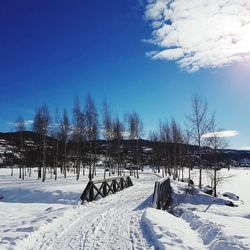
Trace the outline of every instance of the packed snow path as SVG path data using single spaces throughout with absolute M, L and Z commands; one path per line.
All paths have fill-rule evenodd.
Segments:
M 91 203 L 87 203 L 73 207 L 65 212 L 64 215 L 44 227 L 33 233 L 26 239 L 20 242 L 17 246 L 18 249 L 53 249 L 51 250 L 75 249 L 153 249 L 145 237 L 143 228 L 141 224 L 141 217 L 146 207 L 150 205 L 155 182 L 158 178 L 157 175 L 144 173 L 141 181 L 135 181 L 134 186 L 100 200 Z

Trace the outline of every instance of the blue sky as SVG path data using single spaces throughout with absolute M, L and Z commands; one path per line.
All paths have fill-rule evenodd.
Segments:
M 74 99 L 77 94 L 83 105 L 85 96 L 89 93 L 93 96 L 99 109 L 105 97 L 108 101 L 114 114 L 121 114 L 128 111 L 137 111 L 142 117 L 146 131 L 156 128 L 159 119 L 166 119 L 171 120 L 173 116 L 183 125 L 185 118 L 185 114 L 191 112 L 190 97 L 194 92 L 208 101 L 211 111 L 216 110 L 219 127 L 228 130 L 237 130 L 239 135 L 229 140 L 232 148 L 250 147 L 250 61 L 236 60 L 225 67 L 215 64 L 219 59 L 210 63 L 211 68 L 205 64 L 200 63 L 198 69 L 190 64 L 189 69 L 194 67 L 193 73 L 171 58 L 153 58 L 145 54 L 159 49 L 156 45 L 142 40 L 156 38 L 152 33 L 152 17 L 148 17 L 144 12 L 150 8 L 145 2 L 132 0 L 112 0 L 104 1 L 90 0 L 82 1 L 78 0 L 70 1 L 26 1 L 12 0 L 3 2 L 0 7 L 0 56 L 0 83 L 1 89 L 0 108 L 0 130 L 5 132 L 14 128 L 10 125 L 20 113 L 26 120 L 32 120 L 35 108 L 46 103 L 53 114 L 57 106 L 60 109 L 66 108 L 71 111 Z

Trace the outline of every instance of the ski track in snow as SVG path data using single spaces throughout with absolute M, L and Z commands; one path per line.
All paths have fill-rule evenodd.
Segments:
M 152 194 L 155 180 L 158 178 L 151 174 L 146 174 L 142 181 L 136 181 L 134 186 L 100 200 L 90 203 L 73 207 L 64 213 L 64 215 L 43 228 L 33 233 L 26 239 L 18 243 L 16 249 L 49 250 L 80 249 L 130 249 L 154 249 L 154 247 L 148 243 L 143 234 L 143 230 L 140 223 L 145 206 L 143 205 Z

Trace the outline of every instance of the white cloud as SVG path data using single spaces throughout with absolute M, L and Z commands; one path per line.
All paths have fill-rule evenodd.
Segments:
M 158 52 L 151 56 L 153 60 L 154 59 L 163 59 L 176 60 L 182 57 L 183 57 L 183 53 L 182 49 L 175 48 L 177 49 L 172 49 L 166 50 L 159 52 Z
M 170 1 L 160 0 L 156 0 L 158 1 L 148 1 L 150 2 L 148 6 L 147 7 L 146 12 L 146 16 L 151 19 L 156 20 L 163 18 L 164 18 L 164 12 L 166 8 L 166 3 Z
M 217 137 L 233 137 L 239 135 L 239 132 L 234 130 L 226 130 L 224 131 L 214 132 L 210 132 L 203 135 L 202 137 L 206 138 Z
M 29 126 L 33 124 L 35 122 L 32 120 L 25 120 L 24 123 L 25 126 Z M 8 125 L 14 126 L 19 125 L 17 122 L 8 122 Z
M 34 121 L 32 120 L 25 120 L 25 125 L 30 125 L 34 123 Z
M 151 21 L 153 31 L 152 38 L 148 40 L 155 43 L 159 48 L 158 52 L 153 53 L 152 58 L 157 59 L 176 60 L 180 67 L 188 71 L 196 71 L 202 68 L 212 68 L 225 66 L 231 63 L 241 61 L 246 59 L 250 61 L 250 0 L 155 0 L 149 2 L 146 7 L 145 15 L 147 19 Z
M 250 146 L 247 146 L 243 147 L 238 148 L 241 150 L 250 150 Z

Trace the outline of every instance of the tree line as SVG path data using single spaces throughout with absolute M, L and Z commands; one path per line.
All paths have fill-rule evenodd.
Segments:
M 162 176 L 168 175 L 172 175 L 174 179 L 184 180 L 184 168 L 188 168 L 190 177 L 190 172 L 195 165 L 199 170 L 199 186 L 201 189 L 202 183 L 202 170 L 207 167 L 213 168 L 214 191 L 216 195 L 216 186 L 217 180 L 216 171 L 221 168 L 219 156 L 219 151 L 227 146 L 227 142 L 224 138 L 220 136 L 218 127 L 216 123 L 215 114 L 210 115 L 207 103 L 195 94 L 191 99 L 191 113 L 186 116 L 186 125 L 183 129 L 178 122 L 173 118 L 170 122 L 166 121 L 160 121 L 158 129 L 149 132 L 148 136 L 144 135 L 143 122 L 140 116 L 137 112 L 129 112 L 124 115 L 122 119 L 118 115 L 114 116 L 106 100 L 103 102 L 101 115 L 100 117 L 93 99 L 89 94 L 86 97 L 82 108 L 78 97 L 75 98 L 70 117 L 67 109 L 63 109 L 60 113 L 57 109 L 53 117 L 52 117 L 46 104 L 36 109 L 32 129 L 37 135 L 36 163 L 38 168 L 38 179 L 45 181 L 48 170 L 53 174 L 55 179 L 57 179 L 59 169 L 66 179 L 69 168 L 69 161 L 73 162 L 73 170 L 78 181 L 80 174 L 88 174 L 89 180 L 92 180 L 96 174 L 97 163 L 101 155 L 104 166 L 103 174 L 104 178 L 113 174 L 121 175 L 124 174 L 124 169 L 128 169 L 130 174 L 139 178 L 139 170 L 143 169 L 142 164 L 150 164 L 156 172 L 162 172 Z M 22 116 L 19 116 L 15 122 L 15 129 L 20 132 L 20 152 L 23 152 L 20 162 L 20 178 L 24 178 L 26 171 L 25 155 L 27 150 L 24 149 L 24 139 L 21 133 L 26 130 L 25 122 Z M 204 153 L 204 146 L 210 146 L 210 160 L 208 161 Z M 147 148 L 143 147 L 141 141 L 143 137 L 148 137 L 149 143 Z M 52 146 L 48 144 L 49 138 L 53 138 Z M 99 144 L 100 139 L 105 143 Z M 195 151 L 192 145 L 196 145 Z

